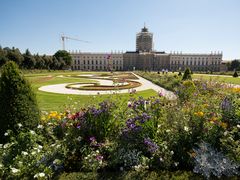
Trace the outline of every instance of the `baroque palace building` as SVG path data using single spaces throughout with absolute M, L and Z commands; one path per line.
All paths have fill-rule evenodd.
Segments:
M 153 33 L 150 33 L 144 25 L 141 32 L 137 33 L 136 38 L 136 51 L 128 51 L 124 53 L 120 52 L 116 53 L 97 53 L 75 52 L 69 52 L 72 56 L 73 60 L 72 70 L 96 70 L 100 71 L 113 70 L 126 70 L 124 71 L 133 70 L 149 70 L 158 71 L 163 69 L 171 71 L 176 71 L 183 70 L 188 67 L 194 71 L 220 71 L 220 68 L 222 60 L 222 53 L 198 54 L 185 53 L 177 52 L 166 53 L 163 51 L 153 51 Z

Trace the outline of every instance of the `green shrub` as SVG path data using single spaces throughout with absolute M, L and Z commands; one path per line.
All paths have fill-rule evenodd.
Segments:
M 236 70 L 233 75 L 233 77 L 238 77 L 238 74 Z
M 184 73 L 182 80 L 191 80 L 192 79 L 191 76 L 191 70 L 188 68 L 187 68 Z
M 23 76 L 20 72 L 16 64 L 10 61 L 3 66 L 2 71 L 0 82 L 0 122 L 1 126 L 0 131 L 0 137 L 2 141 L 4 138 L 3 134 L 9 129 L 13 130 L 16 133 L 20 125 L 26 128 L 32 129 L 38 125 L 39 117 L 39 110 L 37 104 L 35 95 L 33 92 L 29 83 Z

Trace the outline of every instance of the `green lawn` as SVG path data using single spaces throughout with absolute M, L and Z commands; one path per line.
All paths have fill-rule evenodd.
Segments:
M 98 95 L 94 96 L 90 95 L 68 95 L 39 91 L 38 88 L 45 85 L 57 84 L 66 83 L 89 82 L 96 82 L 89 79 L 69 77 L 65 77 L 65 76 L 69 75 L 90 74 L 98 74 L 104 72 L 82 72 L 76 71 L 74 72 L 52 72 L 33 74 L 24 74 L 31 83 L 34 90 L 36 94 L 40 109 L 43 111 L 63 111 L 67 109 L 79 108 L 85 105 L 95 104 L 106 99 L 121 100 L 121 102 L 127 102 L 132 96 L 136 97 L 140 96 L 147 97 L 152 96 L 158 94 L 152 90 L 147 90 L 139 92 L 134 95 L 127 94 L 107 95 Z M 62 77 L 57 77 L 61 75 L 65 75 Z M 106 74 L 106 72 L 103 73 Z
M 99 102 L 105 99 L 117 99 L 123 101 L 121 102 L 126 102 L 132 95 L 128 94 L 108 95 L 99 95 L 95 96 L 83 95 L 68 95 L 52 93 L 45 92 L 37 90 L 40 87 L 46 85 L 66 83 L 90 82 L 96 82 L 86 78 L 82 78 L 70 77 L 74 75 L 87 74 L 105 74 L 110 72 L 88 72 L 72 71 L 74 72 L 68 71 L 63 71 L 45 72 L 45 71 L 41 73 L 38 72 L 34 73 L 26 73 L 25 75 L 31 83 L 33 88 L 36 93 L 40 109 L 44 111 L 63 111 L 66 109 L 73 108 L 77 107 L 78 108 L 85 105 L 94 104 Z M 196 79 L 210 80 L 215 81 L 228 83 L 235 84 L 240 84 L 240 78 L 227 77 L 219 75 L 220 76 L 213 76 L 206 74 L 192 74 L 193 78 Z M 152 90 L 145 90 L 147 91 L 142 91 L 135 94 L 134 97 L 142 96 L 146 98 L 150 96 L 156 95 L 156 92 Z M 167 73 L 171 76 L 178 73 Z M 65 77 L 57 77 L 61 75 Z
M 240 85 L 240 78 L 235 78 L 231 76 L 228 77 L 228 76 L 219 75 L 215 76 L 207 74 L 194 74 L 191 76 L 195 79 L 209 80 L 214 81 L 226 83 L 236 84 Z
M 225 83 L 236 84 L 240 85 L 240 77 L 236 78 L 235 78 L 230 75 L 229 76 L 227 75 L 219 75 L 203 74 L 193 74 L 192 77 L 193 79 L 208 80 L 219 82 Z M 175 73 L 169 72 L 167 75 L 169 76 L 178 75 L 178 72 L 173 72 Z M 163 75 L 161 72 L 159 75 Z M 184 73 L 183 71 L 182 76 Z

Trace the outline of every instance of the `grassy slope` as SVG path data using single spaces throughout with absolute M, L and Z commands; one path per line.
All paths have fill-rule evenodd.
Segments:
M 89 104 L 94 104 L 99 102 L 105 99 L 120 99 L 124 102 L 128 100 L 128 99 L 132 96 L 128 94 L 110 95 L 99 95 L 95 96 L 81 95 L 67 95 L 61 94 L 51 93 L 40 91 L 37 89 L 40 87 L 46 85 L 65 83 L 88 82 L 95 82 L 93 81 L 88 79 L 69 77 L 58 77 L 56 76 L 63 75 L 73 75 L 86 73 L 88 74 L 91 72 L 62 72 L 64 73 L 58 72 L 52 73 L 31 74 L 27 74 L 26 76 L 29 80 L 31 83 L 33 88 L 36 93 L 38 102 L 41 110 L 48 111 L 62 111 L 67 108 L 72 107 L 75 103 L 77 107 L 83 106 Z M 147 91 L 142 91 L 133 96 L 137 97 L 139 96 L 148 97 L 154 95 L 156 95 L 156 92 L 152 90 L 145 90 Z M 51 77 L 46 77 L 50 75 Z M 93 73 L 96 74 L 96 72 Z

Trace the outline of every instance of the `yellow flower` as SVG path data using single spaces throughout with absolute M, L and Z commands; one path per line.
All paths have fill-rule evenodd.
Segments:
M 203 115 L 205 114 L 201 111 L 197 112 L 195 112 L 194 115 L 201 117 L 205 116 Z
M 233 90 L 232 91 L 235 93 L 240 93 L 240 88 L 236 87 L 231 89 Z
M 45 121 L 46 119 L 46 117 L 44 116 L 40 118 L 42 119 L 40 120 Z
M 220 125 L 221 126 L 225 129 L 227 128 L 227 123 L 222 122 Z
M 51 111 L 49 115 L 48 114 L 48 119 L 61 119 L 61 114 L 58 114 L 57 111 Z
M 209 121 L 211 122 L 209 123 L 214 124 L 214 121 L 212 120 Z
M 209 106 L 208 104 L 203 104 L 204 109 L 205 108 Z

